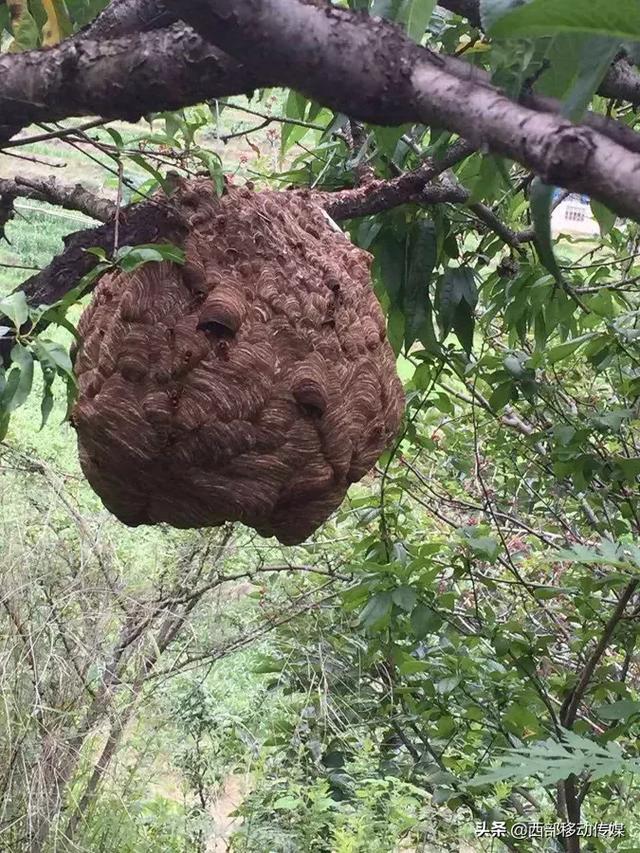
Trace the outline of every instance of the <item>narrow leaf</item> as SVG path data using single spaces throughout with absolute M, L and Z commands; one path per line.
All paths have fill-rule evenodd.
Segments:
M 531 211 L 536 237 L 538 251 L 541 261 L 561 287 L 565 287 L 563 276 L 556 259 L 553 246 L 551 227 L 551 217 L 554 188 L 542 182 L 539 178 L 535 178 L 531 185 L 530 202 Z
M 436 4 L 436 0 L 410 0 L 403 16 L 408 35 L 416 42 L 420 43 L 433 13 Z
M 3 406 L 9 412 L 16 410 L 26 401 L 31 391 L 33 380 L 33 357 L 30 351 L 20 344 L 16 344 L 11 351 L 11 359 L 14 366 L 10 373 L 3 399 Z M 5 397 L 11 386 L 11 397 Z
M 437 243 L 435 227 L 432 221 L 419 219 L 412 230 L 409 245 L 408 271 L 405 283 L 403 297 L 403 309 L 405 316 L 405 347 L 408 351 L 416 339 L 425 337 L 423 328 L 428 321 L 434 334 L 431 322 L 431 306 L 429 294 L 429 287 L 437 253 Z
M 42 44 L 46 46 L 56 45 L 72 32 L 72 25 L 65 7 L 63 0 L 41 0 L 42 5 L 46 16 L 46 21 L 42 31 Z

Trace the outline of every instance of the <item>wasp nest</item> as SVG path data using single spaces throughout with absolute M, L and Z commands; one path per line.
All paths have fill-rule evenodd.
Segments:
M 341 504 L 349 485 L 363 477 L 395 436 L 403 412 L 403 395 L 380 309 L 370 284 L 370 256 L 352 245 L 312 201 L 293 194 L 233 189 L 218 200 L 207 181 L 183 185 L 177 202 L 188 225 L 185 265 L 151 262 L 130 273 L 117 271 L 102 278 L 78 328 L 82 342 L 75 363 L 80 395 L 71 419 L 77 430 L 81 464 L 87 478 L 107 508 L 128 526 L 166 522 L 180 528 L 213 526 L 238 520 L 289 545 L 305 540 Z

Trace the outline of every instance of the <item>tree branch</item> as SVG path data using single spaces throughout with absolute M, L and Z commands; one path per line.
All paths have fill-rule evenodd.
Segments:
M 466 63 L 432 53 L 414 44 L 402 31 L 387 22 L 356 16 L 346 10 L 289 0 L 239 0 L 230 15 L 225 0 L 164 0 L 163 8 L 189 18 L 205 35 L 252 64 L 254 71 L 204 42 L 190 29 L 178 23 L 170 29 L 103 42 L 75 38 L 50 50 L 0 56 L 0 122 L 6 133 L 32 121 L 86 114 L 135 119 L 146 112 L 167 109 L 247 90 L 267 82 L 300 87 L 320 101 L 353 116 L 387 125 L 412 121 L 443 126 L 499 154 L 515 159 L 547 181 L 597 198 L 619 214 L 640 218 L 640 156 L 627 149 L 638 141 L 636 135 L 616 143 L 596 130 L 514 103 L 488 84 L 486 74 Z M 378 59 L 373 68 L 367 57 Z
M 3 201 L 12 201 L 19 196 L 45 202 L 60 206 L 66 209 L 78 211 L 100 222 L 106 222 L 115 214 L 115 205 L 110 201 L 94 194 L 80 184 L 73 186 L 64 184 L 51 177 L 45 179 L 41 178 L 25 178 L 19 176 L 12 180 L 0 179 L 0 196 Z
M 89 24 L 72 38 L 77 39 L 106 40 L 130 34 L 149 32 L 155 30 L 169 27 L 177 21 L 176 15 L 165 7 L 162 0 L 111 0 L 108 6 Z
M 640 74 L 634 66 L 623 57 L 613 64 L 599 88 L 598 93 L 604 97 L 619 100 L 629 101 L 634 106 L 640 106 Z
M 0 180 L 0 199 L 9 206 L 16 196 L 26 196 L 80 211 L 106 224 L 83 230 L 66 237 L 64 250 L 44 269 L 20 285 L 30 305 L 52 304 L 62 298 L 96 263 L 95 256 L 85 251 L 90 247 L 101 247 L 109 254 L 114 244 L 115 223 L 112 218 L 116 207 L 111 201 L 99 198 L 80 186 L 66 186 L 54 180 L 16 178 L 12 181 Z M 407 203 L 430 205 L 445 203 L 467 204 L 471 196 L 467 189 L 446 179 L 434 184 L 433 179 L 473 152 L 474 148 L 462 140 L 451 146 L 441 159 L 391 180 L 376 180 L 356 188 L 331 192 L 299 190 L 337 221 L 371 215 Z M 148 201 L 131 205 L 120 210 L 120 243 L 132 245 L 170 239 L 180 242 L 187 230 L 174 201 L 163 196 L 156 196 Z M 472 204 L 468 209 L 509 245 L 515 247 L 534 239 L 534 232 L 513 232 L 484 204 Z M 0 358 L 6 357 L 9 339 L 0 340 Z
M 219 49 L 203 41 L 193 30 L 181 23 L 170 28 L 106 41 L 71 39 L 49 49 L 0 56 L 0 144 L 23 127 L 37 121 L 50 121 L 74 116 L 99 114 L 105 118 L 120 118 L 136 121 L 144 114 L 175 109 L 225 95 L 249 93 L 259 84 L 256 78 L 241 64 L 231 59 Z
M 320 102 L 354 117 L 381 124 L 398 124 L 413 120 L 454 131 L 474 144 L 515 160 L 542 177 L 545 182 L 592 196 L 618 214 L 640 219 L 640 156 L 585 125 L 575 125 L 559 116 L 538 112 L 509 100 L 503 93 L 481 81 L 472 66 L 466 66 L 467 80 L 451 72 L 452 63 L 414 44 L 400 29 L 384 21 L 360 16 L 339 8 L 288 0 L 235 0 L 232 13 L 224 0 L 165 0 L 165 6 L 175 9 L 206 38 L 224 46 L 228 52 L 249 62 L 258 77 L 268 69 L 277 83 L 299 89 Z
M 610 617 L 598 642 L 583 670 L 576 686 L 566 698 L 562 706 L 560 714 L 561 724 L 569 730 L 575 721 L 580 703 L 588 687 L 594 672 L 612 637 L 624 613 L 625 608 L 638 587 L 638 581 L 632 581 L 625 588 L 620 597 L 619 601 Z
M 113 219 L 107 223 L 98 227 L 75 232 L 65 239 L 65 249 L 43 270 L 25 281 L 19 288 L 24 292 L 30 305 L 35 306 L 42 304 L 50 305 L 58 301 L 79 282 L 82 277 L 94 267 L 97 261 L 95 256 L 85 250 L 92 247 L 100 247 L 110 254 L 114 244 L 115 221 Z M 176 242 L 183 241 L 187 228 L 176 207 L 170 200 L 151 199 L 128 207 L 120 211 L 119 222 L 121 244 L 141 244 L 170 239 Z M 0 338 L 0 363 L 6 364 L 13 342 L 10 337 Z
M 372 180 L 357 188 L 325 193 L 313 192 L 313 200 L 324 208 L 333 219 L 341 220 L 375 214 L 408 202 L 426 203 L 427 194 L 427 186 L 435 177 L 475 152 L 475 148 L 463 140 L 451 146 L 443 158 L 435 163 L 427 163 L 421 167 L 391 180 Z M 451 201 L 458 202 L 467 200 L 454 191 L 451 195 Z

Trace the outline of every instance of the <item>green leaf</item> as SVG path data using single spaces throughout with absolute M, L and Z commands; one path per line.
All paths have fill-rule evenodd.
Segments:
M 493 202 L 509 187 L 508 172 L 505 180 L 505 170 L 502 158 L 491 155 L 485 155 L 480 158 L 478 170 L 469 182 L 469 187 L 471 191 L 470 203 L 481 201 Z
M 411 613 L 410 622 L 414 634 L 418 639 L 422 639 L 429 634 L 437 632 L 442 625 L 443 621 L 439 614 L 436 611 L 424 604 L 418 604 Z
M 513 390 L 513 381 L 508 381 L 495 388 L 489 400 L 492 410 L 497 411 L 501 409 L 510 402 Z
M 111 137 L 119 151 L 123 150 L 125 146 L 124 141 L 121 135 L 118 131 L 111 127 L 108 126 L 103 128 Z
M 131 160 L 154 177 L 166 195 L 170 195 L 172 190 L 172 186 L 170 181 L 156 168 L 150 163 L 140 154 L 128 154 L 130 160 Z
M 404 230 L 403 239 L 399 239 L 394 228 L 389 223 L 388 218 L 370 247 L 376 257 L 376 267 L 383 285 L 392 307 L 401 307 L 403 294 L 406 269 L 406 224 L 402 223 Z
M 608 720 L 620 720 L 640 714 L 640 702 L 624 699 L 598 708 L 597 712 L 600 718 Z
M 591 209 L 600 229 L 600 233 L 602 238 L 611 232 L 617 219 L 616 214 L 612 213 L 605 205 L 600 202 L 595 200 L 591 200 Z
M 473 346 L 473 342 L 475 323 L 475 318 L 473 310 L 466 301 L 462 301 L 458 305 L 455 311 L 453 322 L 454 330 L 458 339 L 466 353 L 470 356 Z
M 376 144 L 380 151 L 396 162 L 395 156 L 402 136 L 411 129 L 411 125 L 403 125 L 401 126 L 376 126 L 374 129 L 374 135 Z
M 290 90 L 285 107 L 284 114 L 287 118 L 301 121 L 305 120 L 306 112 L 309 105 L 309 100 L 303 95 L 293 90 Z M 311 130 L 303 125 L 291 123 L 286 123 L 282 125 L 281 138 L 281 151 L 283 156 L 297 142 L 299 141 Z
M 106 251 L 103 247 L 98 246 L 94 247 L 85 248 L 84 251 L 89 254 L 93 255 L 102 261 L 106 261 L 108 258 Z
M 554 188 L 544 183 L 537 177 L 532 181 L 530 196 L 530 203 L 532 218 L 536 236 L 538 253 L 543 264 L 554 277 L 555 281 L 564 289 L 565 286 L 563 276 L 555 256 L 553 245 L 551 227 L 551 217 Z
M 215 187 L 216 194 L 219 198 L 223 195 L 225 186 L 224 171 L 223 163 L 219 155 L 214 152 L 206 151 L 204 148 L 193 152 L 193 156 L 202 161 L 208 170 L 210 177 Z
M 504 723 L 512 730 L 521 735 L 527 730 L 534 732 L 538 731 L 540 726 L 538 718 L 534 712 L 523 704 L 513 703 L 505 712 L 503 718 Z
M 575 338 L 553 347 L 546 351 L 546 359 L 549 364 L 554 364 L 566 358 L 588 341 L 594 337 L 594 333 L 589 333 Z
M 418 43 L 422 40 L 429 22 L 433 13 L 437 0 L 410 0 L 403 9 L 402 21 L 405 25 L 409 36 Z
M 456 719 L 449 715 L 439 718 L 436 724 L 437 731 L 440 738 L 448 738 L 456 731 Z
M 47 339 L 39 338 L 34 344 L 34 351 L 37 358 L 43 366 L 48 366 L 54 371 L 73 378 L 73 368 L 68 351 L 63 346 L 56 342 Z
M 40 43 L 40 34 L 39 29 L 34 19 L 29 10 L 28 0 L 13 0 L 9 5 L 9 9 L 11 21 L 11 27 L 14 38 L 13 42 L 9 48 L 10 52 L 19 52 L 33 49 L 39 47 Z
M 0 441 L 4 441 L 8 431 L 10 420 L 10 413 L 5 411 L 3 412 L 0 408 Z
M 640 457 L 634 457 L 614 456 L 613 458 L 622 475 L 622 478 L 634 484 L 636 479 L 640 474 Z
M 381 592 L 375 594 L 368 602 L 360 614 L 361 623 L 368 628 L 377 626 L 386 619 L 387 619 L 391 611 L 392 605 L 392 594 L 389 592 Z
M 172 243 L 152 243 L 150 244 L 141 244 L 134 247 L 134 250 L 151 250 L 159 255 L 162 260 L 169 261 L 182 265 L 185 263 L 185 251 L 178 246 Z
M 404 9 L 404 0 L 374 0 L 371 10 L 371 15 L 386 18 L 394 21 L 399 19 Z
M 619 40 L 640 40 L 640 4 L 635 0 L 617 0 L 614 4 L 593 0 L 532 0 L 524 5 L 521 0 L 482 0 L 483 20 L 493 38 L 516 38 L 554 35 L 560 32 L 575 33 L 586 33 L 615 37 Z
M 133 204 L 149 198 L 160 186 L 158 182 L 155 178 L 152 177 L 138 185 L 136 189 L 131 194 L 130 199 L 130 203 Z M 196 151 L 193 156 L 197 156 Z
M 277 810 L 288 811 L 297 811 L 304 805 L 303 801 L 296 797 L 287 795 L 278 798 L 273 804 L 273 808 Z
M 65 0 L 68 11 L 73 22 L 77 28 L 83 26 L 93 20 L 97 15 L 104 8 L 105 4 L 104 0 Z
M 54 369 L 40 361 L 43 378 L 43 395 L 41 403 L 41 424 L 40 429 L 44 428 L 47 422 L 54 405 L 54 400 L 52 390 L 52 385 L 56 374 Z
M 480 0 L 479 4 L 482 26 L 487 31 L 491 29 L 503 16 L 522 5 L 522 0 Z
M 582 47 L 576 80 L 564 102 L 562 113 L 573 121 L 578 121 L 587 109 L 598 87 L 602 81 L 619 49 L 619 42 L 613 39 L 596 36 L 585 40 Z
M 510 750 L 505 753 L 501 765 L 475 777 L 469 784 L 470 787 L 477 787 L 502 781 L 520 782 L 538 775 L 544 784 L 554 784 L 572 774 L 578 776 L 583 773 L 589 774 L 595 779 L 610 777 L 618 777 L 625 772 L 634 773 L 640 772 L 640 762 L 625 757 L 620 747 L 614 742 L 609 742 L 603 745 L 569 731 L 562 731 L 562 741 L 548 740 L 535 743 L 528 748 Z
M 429 287 L 437 253 L 437 241 L 434 223 L 429 220 L 418 219 L 410 233 L 408 248 L 409 252 L 408 271 L 403 291 L 403 309 L 405 317 L 405 347 L 407 352 L 418 337 L 422 339 L 428 335 L 425 326 L 429 323 L 434 341 L 431 304 L 429 294 Z
M 29 309 L 25 294 L 21 290 L 11 294 L 0 301 L 0 314 L 9 318 L 13 323 L 15 330 L 19 331 L 21 327 L 25 324 L 29 316 Z
M 2 397 L 1 405 L 7 412 L 11 412 L 23 405 L 30 393 L 33 381 L 33 357 L 30 351 L 20 344 L 16 344 L 11 351 L 11 360 L 14 366 L 9 373 L 5 390 Z
M 536 587 L 533 591 L 533 596 L 538 600 L 548 600 L 552 599 L 556 597 L 560 594 L 558 590 L 551 587 Z
M 396 355 L 400 353 L 405 335 L 405 318 L 403 312 L 397 307 L 393 307 L 389 313 L 387 327 L 387 331 L 388 339 Z
M 562 100 L 566 97 L 571 88 L 575 84 L 583 53 L 584 43 L 588 40 L 588 36 L 563 33 L 555 36 L 549 42 L 544 59 L 547 69 L 543 71 L 536 85 L 536 90 L 543 94 Z
M 409 613 L 413 610 L 416 604 L 417 594 L 413 588 L 408 586 L 401 586 L 393 590 L 392 597 L 393 603 L 403 610 Z
M 285 666 L 285 662 L 283 660 L 267 655 L 260 655 L 256 664 L 252 667 L 252 671 L 258 674 L 263 674 L 278 673 L 282 672 Z
M 62 327 L 73 336 L 77 340 L 81 340 L 77 328 L 66 318 L 64 307 L 56 307 L 52 306 L 52 307 L 44 311 L 39 319 L 52 325 L 56 325 Z
M 398 657 L 396 662 L 397 662 L 398 671 L 403 675 L 408 675 L 428 671 L 429 665 L 426 661 L 415 658 L 410 655 L 402 653 Z
M 470 353 L 473 342 L 474 322 L 474 310 L 477 304 L 478 298 L 474 272 L 470 267 L 452 267 L 447 269 L 439 281 L 436 291 L 436 307 L 441 328 L 444 338 L 453 328 L 466 352 Z
M 169 261 L 180 264 L 185 262 L 185 254 L 182 249 L 170 243 L 144 244 L 134 246 L 124 246 L 119 249 L 115 257 L 116 264 L 125 271 L 130 272 L 149 262 L 156 262 Z
M 477 536 L 479 537 L 470 538 L 467 543 L 475 555 L 492 563 L 497 557 L 500 551 L 500 543 L 492 537 L 488 536 Z
M 460 682 L 460 678 L 454 675 L 443 678 L 436 683 L 436 689 L 439 694 L 449 694 L 457 687 Z

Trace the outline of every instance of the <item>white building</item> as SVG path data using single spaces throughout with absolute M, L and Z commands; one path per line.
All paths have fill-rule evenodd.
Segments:
M 580 236 L 597 236 L 600 232 L 598 224 L 592 213 L 588 197 L 575 194 L 571 194 L 558 205 L 552 213 L 551 227 L 553 236 L 563 233 Z

